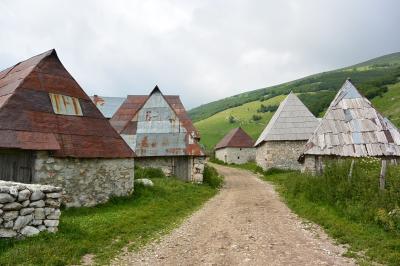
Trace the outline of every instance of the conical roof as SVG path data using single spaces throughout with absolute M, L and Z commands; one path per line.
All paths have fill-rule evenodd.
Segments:
M 44 150 L 51 151 L 54 156 L 61 157 L 94 158 L 92 157 L 114 158 L 133 157 L 134 153 L 96 107 L 88 96 L 60 62 L 55 50 L 51 50 L 28 59 L 0 72 L 0 148 L 13 148 L 29 150 Z
M 314 131 L 318 124 L 318 120 L 308 109 L 295 94 L 291 92 L 281 103 L 279 107 L 264 130 L 256 141 L 255 147 L 265 141 L 274 141 L 297 140 L 308 140 Z
M 228 147 L 246 148 L 253 147 L 254 143 L 253 139 L 241 128 L 239 127 L 240 128 L 235 128 L 231 130 L 228 134 L 225 135 L 215 147 L 215 149 L 218 149 Z
M 300 159 L 306 154 L 311 155 L 328 155 L 344 157 L 361 157 L 372 156 L 376 157 L 387 156 L 400 156 L 400 134 L 396 127 L 388 120 L 381 115 L 372 105 L 370 101 L 361 95 L 349 79 L 343 85 L 332 102 L 325 115 L 313 135 L 308 142 L 304 153 Z

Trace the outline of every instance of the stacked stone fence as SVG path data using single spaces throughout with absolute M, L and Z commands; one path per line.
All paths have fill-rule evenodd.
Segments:
M 0 181 L 0 238 L 5 238 L 29 236 L 38 234 L 42 231 L 55 232 L 58 230 L 59 219 L 61 214 L 60 207 L 62 200 L 63 191 L 61 187 L 49 186 L 50 185 L 27 184 L 5 181 Z

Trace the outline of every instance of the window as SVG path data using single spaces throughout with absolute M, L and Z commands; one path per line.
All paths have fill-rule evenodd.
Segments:
M 240 156 L 238 156 L 237 159 L 240 159 Z
M 78 98 L 68 96 L 64 95 L 58 94 L 49 93 L 54 113 L 64 115 L 83 116 L 82 110 Z

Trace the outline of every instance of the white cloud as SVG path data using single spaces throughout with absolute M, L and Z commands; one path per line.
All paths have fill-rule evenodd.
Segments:
M 234 0 L 230 1 L 214 0 L 192 1 L 164 0 L 128 1 L 77 1 L 28 0 L 22 1 L 5 0 L 0 3 L 1 14 L 0 19 L 0 68 L 4 68 L 24 59 L 49 49 L 56 48 L 61 59 L 66 67 L 88 93 L 121 96 L 128 94 L 147 94 L 157 83 L 165 93 L 181 95 L 186 106 L 191 107 L 241 92 L 287 81 L 306 75 L 347 65 L 387 53 L 400 50 L 400 35 L 398 31 L 400 2 L 393 0 L 313 1 L 309 0 L 295 1 Z

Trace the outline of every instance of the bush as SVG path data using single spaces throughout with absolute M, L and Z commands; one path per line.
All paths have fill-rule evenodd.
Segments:
M 229 123 L 230 123 L 232 124 L 236 122 L 235 116 L 234 118 L 231 114 L 228 119 Z
M 223 177 L 219 175 L 215 168 L 211 167 L 212 166 L 205 165 L 205 167 L 203 175 L 203 183 L 208 185 L 213 188 L 219 188 L 223 185 L 224 181 Z
M 137 166 L 135 166 L 135 179 L 148 178 L 148 179 L 157 178 L 164 178 L 166 177 L 163 171 L 159 168 L 154 168 L 148 167 L 150 168 L 144 168 Z
M 261 120 L 262 117 L 259 115 L 253 115 L 252 118 L 253 121 L 257 121 Z
M 259 109 L 257 109 L 257 112 L 261 113 L 270 112 L 275 112 L 278 108 L 280 106 L 276 105 L 270 105 L 264 106 L 266 105 L 261 104 Z

